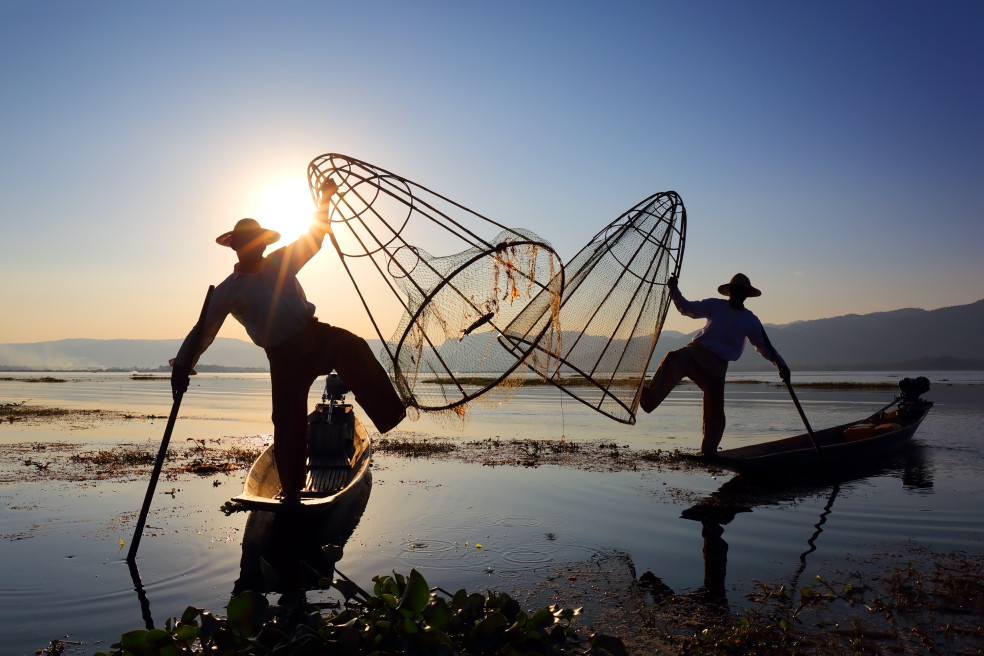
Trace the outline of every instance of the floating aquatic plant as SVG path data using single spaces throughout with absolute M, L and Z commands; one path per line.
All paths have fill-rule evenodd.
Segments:
M 608 655 L 617 656 L 628 654 L 617 637 L 594 635 L 587 639 L 580 638 L 572 625 L 580 610 L 565 609 L 554 605 L 527 612 L 510 595 L 491 592 L 486 594 L 470 593 L 463 589 L 452 594 L 440 588 L 431 588 L 416 569 L 407 576 L 397 573 L 374 577 L 371 594 L 343 575 L 334 580 L 323 579 L 324 586 L 333 588 L 347 600 L 343 607 L 327 609 L 300 596 L 282 598 L 280 606 L 272 606 L 264 595 L 249 590 L 230 599 L 225 619 L 201 608 L 188 607 L 179 619 L 168 619 L 163 628 L 127 631 L 108 653 L 98 652 L 97 656 L 121 656 L 129 654 L 199 655 L 217 653 L 268 654 L 281 653 L 408 654 L 515 654 L 566 655 L 603 653 L 591 650 L 597 641 L 604 641 Z

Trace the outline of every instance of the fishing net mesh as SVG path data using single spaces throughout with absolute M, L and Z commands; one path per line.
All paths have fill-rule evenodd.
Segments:
M 667 279 L 680 273 L 685 240 L 686 214 L 682 200 L 674 191 L 657 193 L 635 205 L 597 234 L 565 267 L 566 281 L 559 310 L 550 307 L 547 338 L 541 345 L 527 342 L 533 327 L 543 325 L 551 298 L 529 303 L 503 331 L 502 341 L 523 355 L 526 366 L 573 397 L 617 421 L 633 424 L 647 368 L 663 325 L 670 301 Z
M 508 228 L 476 213 L 420 185 L 365 162 L 338 154 L 326 154 L 313 159 L 308 168 L 309 185 L 315 205 L 321 205 L 324 185 L 330 177 L 339 187 L 329 201 L 332 232 L 328 234 L 383 344 L 380 359 L 392 375 L 396 389 L 410 409 L 448 413 L 450 417 L 464 420 L 467 403 L 481 396 L 491 402 L 502 402 L 530 368 L 543 369 L 542 360 L 555 351 L 554 339 L 564 277 L 562 264 L 550 244 L 529 231 Z M 395 303 L 403 312 L 395 330 L 386 334 L 376 317 L 388 314 Z M 509 340 L 501 338 L 504 328 L 515 323 Z M 532 318 L 521 326 L 515 320 L 524 313 Z M 421 243 L 448 254 L 432 255 Z

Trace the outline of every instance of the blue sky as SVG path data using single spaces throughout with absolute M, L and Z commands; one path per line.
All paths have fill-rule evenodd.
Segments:
M 320 153 L 339 152 L 371 162 L 423 184 L 500 223 L 535 231 L 568 258 L 624 210 L 656 191 L 677 190 L 690 219 L 680 288 L 690 299 L 709 296 L 739 270 L 764 292 L 749 304 L 767 324 L 910 307 L 931 309 L 984 299 L 984 3 L 976 2 L 369 2 L 163 2 L 0 0 L 0 226 L 0 343 L 69 338 L 181 338 L 196 320 L 206 288 L 229 273 L 235 256 L 213 240 L 248 215 L 283 231 L 270 200 L 300 197 L 291 213 L 307 218 L 306 165 Z M 333 251 L 324 250 L 300 276 L 322 320 L 374 336 Z M 671 310 L 666 328 L 689 332 L 700 326 Z M 221 335 L 245 338 L 245 332 L 230 319 Z

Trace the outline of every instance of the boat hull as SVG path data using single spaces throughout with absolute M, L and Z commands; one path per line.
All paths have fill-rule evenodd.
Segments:
M 372 448 L 368 434 L 361 422 L 353 415 L 337 425 L 346 433 L 345 447 L 318 450 L 312 447 L 312 436 L 325 426 L 312 420 L 318 411 L 309 417 L 309 442 L 306 485 L 301 495 L 300 503 L 286 503 L 278 497 L 281 487 L 272 445 L 263 451 L 251 467 L 245 479 L 243 492 L 231 500 L 246 509 L 286 513 L 322 512 L 330 508 L 358 487 L 367 474 L 371 460 Z M 351 413 L 351 406 L 345 406 L 343 412 Z
M 892 452 L 907 445 L 932 406 L 932 402 L 918 399 L 905 406 L 903 411 L 890 423 L 883 421 L 885 413 L 881 411 L 859 422 L 852 422 L 814 432 L 812 437 L 807 433 L 774 441 L 719 451 L 715 457 L 686 456 L 690 459 L 745 474 L 779 475 L 808 470 L 814 471 L 860 465 Z

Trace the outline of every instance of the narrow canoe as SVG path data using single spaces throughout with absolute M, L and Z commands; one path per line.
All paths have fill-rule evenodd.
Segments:
M 320 512 L 328 509 L 357 488 L 368 471 L 372 452 L 371 441 L 366 430 L 354 413 L 350 404 L 333 403 L 318 405 L 308 418 L 308 448 L 306 484 L 302 491 L 300 504 L 286 504 L 277 497 L 281 489 L 272 446 L 265 449 L 253 464 L 245 479 L 243 492 L 231 500 L 249 509 L 277 512 Z
M 715 457 L 709 458 L 700 455 L 686 456 L 690 459 L 742 473 L 763 475 L 784 474 L 800 470 L 845 467 L 872 460 L 908 444 L 917 429 L 932 407 L 934 403 L 920 398 L 920 394 L 928 390 L 928 382 L 925 378 L 907 379 L 900 382 L 901 393 L 890 405 L 859 421 L 847 423 L 813 432 L 813 438 L 807 433 L 769 442 L 718 451 Z M 887 411 L 896 404 L 897 410 Z

